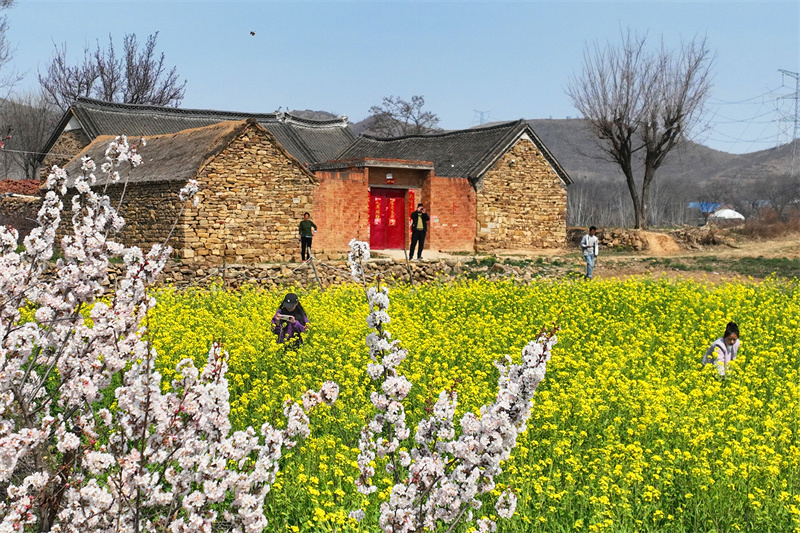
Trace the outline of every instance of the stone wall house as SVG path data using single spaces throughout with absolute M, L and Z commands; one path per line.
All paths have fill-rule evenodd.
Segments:
M 254 120 L 244 121 L 228 121 L 176 133 L 148 137 L 146 147 L 138 149 L 145 163 L 135 168 L 120 167 L 121 181 L 108 186 L 107 192 L 116 206 L 124 190 L 124 197 L 119 212 L 127 221 L 118 239 L 125 244 L 146 247 L 165 241 L 172 231 L 169 243 L 184 260 L 205 264 L 278 262 L 298 259 L 297 225 L 304 212 L 311 209 L 316 184 L 314 175 L 282 146 L 272 134 Z M 101 164 L 108 143 L 113 137 L 100 135 L 64 167 L 71 177 L 81 172 L 81 158 L 86 155 Z M 194 207 L 178 200 L 178 192 L 190 178 L 200 181 L 199 205 Z M 105 188 L 106 184 L 98 171 L 97 188 Z
M 431 218 L 425 248 L 452 251 L 531 250 L 564 246 L 566 242 L 566 221 L 567 187 L 572 180 L 524 120 L 490 126 L 437 134 L 417 135 L 385 139 L 362 135 L 333 161 L 310 165 L 320 179 L 322 192 L 334 182 L 346 182 L 351 195 L 345 202 L 363 207 L 365 198 L 369 201 L 370 210 L 361 209 L 368 217 L 367 223 L 351 214 L 343 221 L 340 212 L 328 213 L 332 209 L 339 209 L 340 199 L 326 207 L 330 194 L 320 194 L 314 201 L 315 213 L 339 220 L 350 233 L 368 234 L 373 248 L 398 247 L 409 244 L 408 217 L 420 202 L 424 204 Z M 325 243 L 325 247 L 342 247 L 333 234 Z M 397 219 L 402 219 L 401 228 L 393 226 Z
M 183 215 L 175 236 L 181 256 L 186 260 L 217 263 L 283 261 L 297 259 L 296 226 L 304 211 L 308 211 L 319 228 L 313 249 L 320 257 L 346 251 L 352 237 L 369 241 L 373 249 L 401 249 L 410 245 L 409 216 L 419 202 L 424 203 L 431 218 L 425 248 L 446 251 L 531 250 L 564 246 L 566 239 L 566 188 L 572 180 L 524 120 L 443 133 L 383 139 L 364 135 L 356 139 L 347 126 L 347 119 L 309 120 L 285 113 L 250 115 L 241 113 L 120 104 L 80 99 L 69 109 L 43 151 L 47 165 L 91 140 L 93 153 L 99 153 L 99 136 L 124 133 L 133 138 L 148 137 L 148 153 L 163 159 L 154 146 L 176 145 L 177 153 L 185 153 L 182 172 L 149 174 L 151 165 L 146 164 L 137 186 L 126 191 L 126 242 L 144 244 L 163 240 L 176 214 L 175 194 L 190 176 L 201 180 L 204 207 L 197 211 L 189 210 Z M 200 160 L 188 151 L 192 139 L 203 139 Z M 119 186 L 110 186 L 111 194 L 120 195 Z M 79 169 L 78 157 L 69 164 Z

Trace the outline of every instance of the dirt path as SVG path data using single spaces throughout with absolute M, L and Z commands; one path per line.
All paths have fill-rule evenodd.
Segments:
M 699 281 L 718 282 L 729 280 L 751 278 L 762 279 L 770 275 L 785 277 L 800 277 L 800 235 L 792 235 L 771 240 L 741 241 L 731 245 L 706 246 L 701 249 L 693 250 L 684 249 L 666 235 L 656 233 L 654 238 L 648 235 L 649 250 L 638 253 L 618 253 L 610 252 L 603 255 L 596 268 L 597 275 L 603 277 L 625 277 L 650 274 L 678 278 L 691 278 Z
M 597 278 L 626 278 L 632 276 L 648 275 L 687 278 L 715 283 L 727 280 L 753 278 L 762 279 L 770 275 L 800 278 L 800 235 L 795 234 L 769 240 L 731 240 L 725 245 L 709 245 L 696 249 L 688 249 L 680 246 L 670 234 L 656 232 L 640 232 L 647 240 L 648 250 L 637 252 L 619 252 L 601 249 L 595 271 Z M 473 261 L 492 255 L 504 263 L 525 262 L 543 263 L 554 277 L 573 276 L 583 272 L 585 263 L 578 249 L 574 247 L 533 252 L 499 251 L 489 254 L 453 254 L 425 250 L 425 257 L 429 259 L 457 260 L 463 262 Z

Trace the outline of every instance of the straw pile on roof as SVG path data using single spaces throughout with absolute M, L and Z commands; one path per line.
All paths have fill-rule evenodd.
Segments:
M 184 181 L 194 178 L 205 163 L 218 154 L 248 126 L 257 128 L 267 135 L 271 134 L 258 124 L 245 121 L 225 121 L 213 125 L 185 130 L 175 133 L 146 137 L 146 147 L 139 147 L 138 153 L 143 157 L 143 164 L 135 168 L 125 164 L 118 166 L 122 180 L 131 183 L 141 183 L 175 181 Z M 100 172 L 99 167 L 105 160 L 105 153 L 109 143 L 113 140 L 114 136 L 99 136 L 66 165 L 65 169 L 70 177 L 68 186 L 72 185 L 73 177 L 81 175 L 82 156 L 88 156 L 94 160 L 98 167 L 95 173 L 98 185 L 104 185 L 108 179 L 108 175 Z M 129 143 L 136 143 L 139 139 L 129 139 Z

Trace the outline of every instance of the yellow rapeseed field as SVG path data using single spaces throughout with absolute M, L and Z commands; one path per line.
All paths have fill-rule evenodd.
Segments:
M 413 384 L 407 407 L 411 427 L 422 417 L 424 402 L 454 384 L 460 395 L 457 417 L 493 399 L 498 372 L 491 362 L 507 353 L 518 359 L 522 347 L 544 326 L 557 322 L 561 328 L 546 377 L 535 398 L 532 417 L 496 489 L 512 486 L 520 499 L 515 517 L 498 523 L 500 531 L 586 532 L 800 532 L 800 283 L 774 280 L 713 285 L 686 281 L 635 279 L 620 281 L 511 283 L 481 281 L 391 289 L 390 330 L 411 352 L 400 369 Z M 266 420 L 281 424 L 281 402 L 332 379 L 341 386 L 341 395 L 334 407 L 319 407 L 311 415 L 312 436 L 288 454 L 269 499 L 270 531 L 377 531 L 375 503 L 367 508 L 367 520 L 358 525 L 347 513 L 363 504 L 354 487 L 358 431 L 372 411 L 368 399 L 375 383 L 366 375 L 366 304 L 363 289 L 355 285 L 297 293 L 312 322 L 304 344 L 295 351 L 276 345 L 268 324 L 286 291 L 245 289 L 237 291 L 159 291 L 149 322 L 163 377 L 172 378 L 176 362 L 189 355 L 202 365 L 212 339 L 222 339 L 231 358 L 229 376 L 234 427 L 259 426 Z M 731 319 L 739 324 L 742 345 L 725 381 L 721 381 L 712 365 L 701 366 L 702 354 Z M 389 493 L 388 477 L 377 482 L 384 499 Z M 490 516 L 494 508 L 486 505 L 481 511 Z

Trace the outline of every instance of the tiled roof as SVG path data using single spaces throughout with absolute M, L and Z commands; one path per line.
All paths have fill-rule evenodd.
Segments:
M 144 160 L 142 165 L 132 168 L 125 164 L 120 166 L 119 171 L 122 179 L 128 183 L 140 183 L 178 181 L 184 182 L 195 177 L 200 169 L 211 159 L 222 151 L 234 139 L 243 133 L 248 126 L 262 132 L 269 137 L 275 137 L 258 123 L 247 121 L 225 121 L 206 126 L 181 130 L 180 132 L 148 136 L 146 146 L 137 150 Z M 93 159 L 98 166 L 103 162 L 108 144 L 116 136 L 102 135 L 97 137 L 64 167 L 69 176 L 81 175 L 82 156 L 87 156 Z M 97 170 L 95 174 L 97 178 L 96 185 L 106 185 L 107 175 Z M 296 162 L 312 182 L 315 178 L 305 167 Z M 66 186 L 71 187 L 74 181 L 71 177 Z M 295 159 L 283 148 L 289 159 Z
M 252 113 L 187 109 L 147 105 L 112 103 L 92 99 L 80 98 L 67 111 L 42 151 L 48 153 L 73 116 L 79 120 L 84 131 L 91 140 L 99 136 L 124 134 L 133 137 L 159 135 L 178 132 L 182 130 L 207 126 L 224 121 L 254 119 L 274 135 L 287 151 L 305 165 L 331 159 L 353 141 L 354 137 L 347 124 L 346 118 L 323 120 L 311 120 L 285 113 L 256 114 Z
M 573 183 L 569 176 L 525 121 L 520 120 L 486 127 L 461 130 L 438 134 L 416 135 L 393 138 L 381 138 L 363 135 L 337 156 L 337 160 L 370 158 L 433 161 L 436 175 L 444 177 L 465 177 L 477 183 L 497 160 L 523 135 L 527 135 L 535 144 L 556 172 L 566 184 Z

